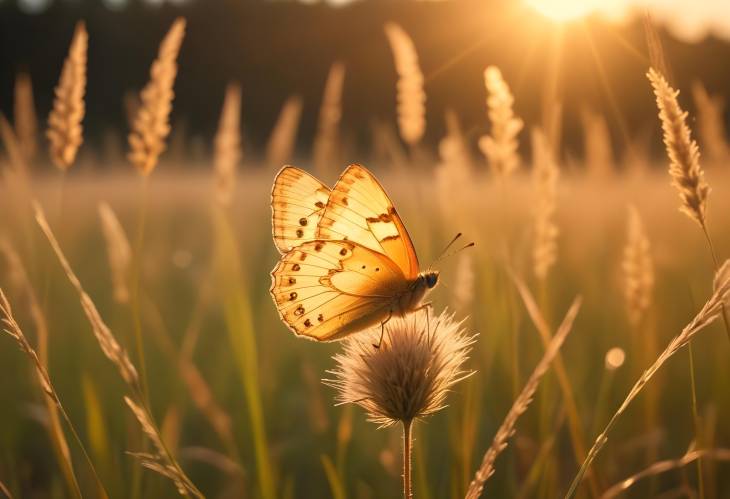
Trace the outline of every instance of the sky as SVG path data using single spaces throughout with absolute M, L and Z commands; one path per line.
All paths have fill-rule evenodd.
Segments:
M 687 41 L 697 41 L 711 34 L 730 41 L 730 0 L 516 0 L 524 1 L 549 17 L 564 21 L 594 13 L 618 20 L 625 19 L 632 15 L 648 10 L 654 19 L 670 28 L 677 36 Z
M 598 14 L 618 21 L 629 18 L 634 14 L 649 10 L 655 21 L 665 25 L 678 37 L 686 41 L 698 41 L 711 34 L 730 41 L 730 0 L 513 0 L 530 4 L 550 18 L 559 22 L 569 22 L 590 14 Z M 35 13 L 44 11 L 54 0 L 0 0 L 0 2 L 16 1 L 27 13 Z M 328 3 L 335 6 L 341 6 L 352 2 L 368 0 L 298 0 L 307 3 Z M 123 9 L 128 0 L 99 0 L 111 9 Z M 164 3 L 183 3 L 187 1 L 205 1 L 203 0 L 144 0 L 152 5 L 160 5 Z

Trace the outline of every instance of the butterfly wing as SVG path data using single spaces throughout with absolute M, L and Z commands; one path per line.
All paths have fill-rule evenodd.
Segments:
M 408 284 L 400 268 L 384 255 L 351 241 L 316 240 L 304 243 L 285 254 L 272 272 L 271 294 L 281 318 L 294 333 L 320 341 L 331 341 L 376 324 L 386 319 L 393 304 L 393 299 L 407 290 Z
M 285 166 L 276 176 L 272 191 L 272 230 L 275 244 L 280 253 L 286 253 L 303 242 L 315 239 L 317 227 L 327 202 L 330 193 L 330 189 L 308 173 L 298 168 L 291 166 Z
M 413 280 L 419 275 L 419 265 L 416 253 L 409 235 L 393 204 L 382 187 L 372 174 L 361 165 L 353 164 L 345 170 L 331 192 L 324 212 L 321 217 L 317 231 L 317 238 L 352 241 L 385 255 L 400 268 L 406 279 Z

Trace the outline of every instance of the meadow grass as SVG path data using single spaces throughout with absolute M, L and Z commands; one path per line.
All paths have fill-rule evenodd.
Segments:
M 260 170 L 242 170 L 229 211 L 211 210 L 216 184 L 210 173 L 172 174 L 163 167 L 150 180 L 148 235 L 139 283 L 149 304 L 141 313 L 150 388 L 151 411 L 161 423 L 173 410 L 181 422 L 172 430 L 180 463 L 199 488 L 211 496 L 233 490 L 254 492 L 255 496 L 323 497 L 343 490 L 347 497 L 384 497 L 398 491 L 400 478 L 387 455 L 400 452 L 392 430 L 373 431 L 360 410 L 350 411 L 348 430 L 342 430 L 343 407 L 333 407 L 334 393 L 302 376 L 302 365 L 322 378 L 339 346 L 299 341 L 281 325 L 268 295 L 269 269 L 277 259 L 270 239 L 268 197 L 270 174 Z M 655 323 L 658 342 L 665 343 L 681 330 L 710 290 L 712 267 L 705 257 L 704 239 L 676 208 L 675 197 L 663 174 L 657 172 L 605 184 L 600 203 L 595 201 L 596 184 L 588 178 L 570 177 L 561 181 L 555 218 L 560 227 L 560 257 L 550 275 L 550 316 L 558 317 L 578 291 L 585 299 L 562 354 L 586 440 L 594 437 L 587 428 L 604 425 L 634 377 L 657 352 L 645 352 L 646 344 L 637 340 L 624 304 L 622 266 L 628 202 L 640 211 L 656 262 Z M 449 396 L 449 409 L 419 426 L 416 437 L 417 479 L 431 497 L 462 497 L 474 468 L 512 403 L 512 334 L 519 334 L 521 363 L 518 373 L 523 381 L 542 354 L 543 344 L 526 311 L 501 306 L 513 285 L 498 276 L 504 269 L 503 245 L 512 244 L 510 264 L 530 282 L 530 180 L 517 176 L 509 203 L 498 202 L 498 187 L 484 174 L 468 182 L 457 201 L 463 229 L 478 243 L 471 254 L 474 277 L 472 299 L 465 305 L 457 279 L 458 258 L 443 262 L 443 285 L 432 296 L 438 307 L 453 306 L 479 336 L 468 367 L 477 371 Z M 123 388 L 101 356 L 81 310 L 37 227 L 26 234 L 27 209 L 10 197 L 3 197 L 3 228 L 26 266 L 31 284 L 43 283 L 42 270 L 53 278 L 45 314 L 49 330 L 49 371 L 66 409 L 92 453 L 98 471 L 111 496 L 129 496 L 131 484 L 114 478 L 119 472 L 131 476 L 136 463 L 124 453 L 136 447 L 135 427 L 123 404 Z M 116 301 L 102 225 L 95 211 L 99 202 L 106 201 L 128 233 L 135 225 L 137 179 L 132 175 L 78 175 L 67 182 L 63 248 L 98 309 L 129 350 L 135 349 L 128 310 Z M 653 407 L 630 407 L 594 466 L 608 487 L 649 466 L 646 449 L 653 448 L 658 460 L 681 458 L 695 436 L 687 364 L 669 362 L 658 375 Z M 0 356 L 15 383 L 0 386 L 1 400 L 18 401 L 0 414 L 3 448 L 13 450 L 0 457 L 0 480 L 16 493 L 58 490 L 63 474 L 54 461 L 40 458 L 51 442 L 33 429 L 43 422 L 28 416 L 41 410 L 26 363 L 9 341 Z M 491 496 L 515 495 L 530 479 L 532 494 L 559 497 L 578 466 L 570 449 L 570 434 L 557 430 L 546 451 L 536 415 L 529 411 L 517 424 L 517 434 L 486 488 Z M 422 261 L 429 262 L 454 228 L 417 194 L 432 187 L 434 179 L 422 173 L 408 180 L 381 168 L 380 176 L 391 192 L 417 244 Z M 729 376 L 722 328 L 716 326 L 693 341 L 699 413 L 708 424 L 726 417 L 730 409 L 722 391 Z M 231 418 L 231 442 L 225 443 L 195 399 L 174 357 L 156 339 L 163 327 L 173 345 L 187 349 L 216 406 Z M 36 339 L 31 310 L 8 266 L 3 266 L 3 283 L 18 320 Z M 626 351 L 626 364 L 614 372 L 605 403 L 594 404 L 607 350 L 618 345 Z M 55 179 L 38 177 L 31 188 L 42 204 L 53 206 Z M 720 498 L 730 485 L 713 468 L 724 465 L 707 459 L 707 486 Z M 146 473 L 142 485 L 144 494 L 174 494 L 162 479 Z M 706 429 L 705 447 L 717 447 L 730 436 L 721 424 Z M 654 479 L 654 491 L 679 487 L 681 474 L 668 472 Z M 92 488 L 76 448 L 70 449 L 83 490 Z M 560 398 L 549 413 L 556 430 L 566 427 Z M 547 489 L 544 457 L 551 454 L 557 482 Z M 730 179 L 713 169 L 712 182 L 720 192 Z M 711 208 L 722 214 L 727 202 L 717 194 Z M 646 427 L 644 412 L 653 410 L 655 427 Z M 638 494 L 647 493 L 648 479 L 633 485 Z M 727 248 L 730 240 L 718 232 L 717 247 Z M 330 467 L 322 456 L 339 456 Z M 211 275 L 215 284 L 204 290 Z M 458 462 L 466 472 L 454 472 Z

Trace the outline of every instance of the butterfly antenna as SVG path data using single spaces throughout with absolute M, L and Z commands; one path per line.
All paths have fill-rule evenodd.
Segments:
M 429 271 L 437 263 L 442 260 L 451 256 L 467 248 L 474 246 L 475 244 L 473 241 L 456 250 L 449 253 L 447 253 L 451 246 L 462 236 L 462 232 L 456 234 L 452 240 L 445 247 L 437 258 L 433 261 L 429 267 Z

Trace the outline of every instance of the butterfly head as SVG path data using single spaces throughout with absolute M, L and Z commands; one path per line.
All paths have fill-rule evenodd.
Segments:
M 435 287 L 438 282 L 439 272 L 435 270 L 430 270 L 423 273 L 423 278 L 426 284 L 429 289 Z

